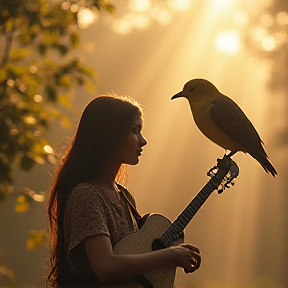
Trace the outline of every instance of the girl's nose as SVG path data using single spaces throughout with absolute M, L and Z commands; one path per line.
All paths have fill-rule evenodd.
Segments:
M 140 144 L 141 147 L 145 146 L 147 143 L 146 139 L 141 135 Z

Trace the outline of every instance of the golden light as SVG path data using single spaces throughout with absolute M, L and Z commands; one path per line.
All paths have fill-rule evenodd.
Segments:
M 237 4 L 238 0 L 208 0 L 208 5 L 210 10 L 211 9 L 216 12 L 218 13 L 220 12 L 224 13 L 228 11 L 233 7 L 235 7 Z
M 88 28 L 88 27 L 98 19 L 99 15 L 99 14 L 98 10 L 94 9 L 82 8 L 77 14 L 78 24 L 79 28 L 84 29 Z
M 11 125 L 10 130 L 10 134 L 13 135 L 18 135 L 19 131 L 16 125 L 12 124 L 14 125 Z
M 246 25 L 248 23 L 249 17 L 247 12 L 242 10 L 239 10 L 238 12 L 237 10 L 233 18 L 235 24 L 241 27 L 242 26 Z
M 39 94 L 35 94 L 34 97 L 34 101 L 38 103 L 42 101 L 42 96 Z
M 9 98 L 9 101 L 14 104 L 18 102 L 19 102 L 20 98 L 18 94 L 16 94 L 12 93 Z
M 221 51 L 230 55 L 234 55 L 238 53 L 240 49 L 241 43 L 240 39 L 240 35 L 238 31 L 236 30 L 230 30 L 232 31 L 228 31 L 217 36 L 214 43 L 215 43 L 216 48 L 220 51 Z
M 37 130 L 33 132 L 33 135 L 36 137 L 40 137 L 42 133 L 38 130 Z
M 52 154 L 54 152 L 53 148 L 49 145 L 45 145 L 43 148 L 44 151 L 48 154 Z
M 24 122 L 31 125 L 35 125 L 36 123 L 36 118 L 32 116 L 27 116 L 23 118 Z
M 79 10 L 79 5 L 77 4 L 72 4 L 70 10 L 74 13 L 78 12 Z
M 148 11 L 151 7 L 152 3 L 151 4 L 151 0 L 131 0 L 128 5 L 128 9 L 132 12 L 141 13 Z
M 287 25 L 288 23 L 288 13 L 285 11 L 280 11 L 282 12 L 278 12 L 278 15 L 277 13 L 276 18 L 277 22 L 281 25 Z
M 271 51 L 275 50 L 276 46 L 276 42 L 274 38 L 275 37 L 269 36 L 265 38 L 264 38 L 261 43 L 262 48 L 266 51 Z
M 13 87 L 15 82 L 14 80 L 10 79 L 7 80 L 7 85 L 11 87 Z
M 38 69 L 37 67 L 32 65 L 31 67 L 30 65 L 30 69 L 29 69 L 32 74 L 33 74 L 37 73 Z
M 61 6 L 62 9 L 65 10 L 69 10 L 71 7 L 71 2 L 69 1 L 64 1 Z
M 41 165 L 44 165 L 45 164 L 45 160 L 43 158 L 39 156 L 35 156 L 34 158 L 33 156 L 33 160 L 37 163 Z
M 151 24 L 151 22 L 150 18 L 146 15 L 141 14 L 136 16 L 135 17 L 133 23 L 134 21 L 134 27 L 140 30 L 143 30 L 149 28 Z
M 170 24 L 175 16 L 181 12 L 188 10 L 191 4 L 191 0 L 165 0 L 161 1 L 143 0 L 131 0 L 126 2 L 126 4 L 119 5 L 123 10 L 119 9 L 120 16 L 115 17 L 112 21 L 112 29 L 115 33 L 122 34 L 127 34 L 135 29 L 142 30 L 150 28 L 153 22 L 157 22 L 162 25 L 166 25 Z
M 255 41 L 262 41 L 266 36 L 267 38 L 268 33 L 266 29 L 262 27 L 258 26 L 259 27 L 254 27 L 250 29 L 249 33 L 250 33 L 252 39 L 255 39 Z
M 265 14 L 261 16 L 259 22 L 261 26 L 266 27 L 271 27 L 273 24 L 274 20 L 272 16 L 272 15 L 269 14 Z
M 134 18 L 132 14 L 128 14 L 123 17 L 122 18 L 113 20 L 111 27 L 114 32 L 118 34 L 127 34 L 131 32 L 133 28 L 133 24 Z
M 173 16 L 171 12 L 168 9 L 160 7 L 154 7 L 156 8 L 152 9 L 151 14 L 153 18 L 154 19 L 159 23 L 162 25 L 169 25 L 173 20 Z
M 187 8 L 188 10 L 191 4 L 191 0 L 169 0 L 167 1 L 168 3 L 168 7 L 173 11 L 182 11 L 182 12 L 187 10 Z

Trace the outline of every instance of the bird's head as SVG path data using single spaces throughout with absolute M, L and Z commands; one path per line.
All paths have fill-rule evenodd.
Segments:
M 219 93 L 218 89 L 210 82 L 208 80 L 202 79 L 196 78 L 198 79 L 193 79 L 187 82 L 184 86 L 182 91 L 174 95 L 171 99 L 172 100 L 180 97 L 184 97 L 188 99 L 189 102 L 192 102 L 197 101 L 204 97 L 208 97 L 213 95 L 215 92 Z

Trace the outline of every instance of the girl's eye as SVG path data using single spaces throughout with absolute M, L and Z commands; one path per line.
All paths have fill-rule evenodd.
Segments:
M 135 128 L 134 131 L 135 134 L 140 134 L 140 132 L 141 132 L 139 128 Z

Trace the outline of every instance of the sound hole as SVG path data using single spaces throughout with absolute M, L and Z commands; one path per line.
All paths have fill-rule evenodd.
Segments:
M 152 243 L 152 251 L 158 250 L 166 248 L 165 244 L 164 243 L 161 239 L 162 238 L 156 238 Z

